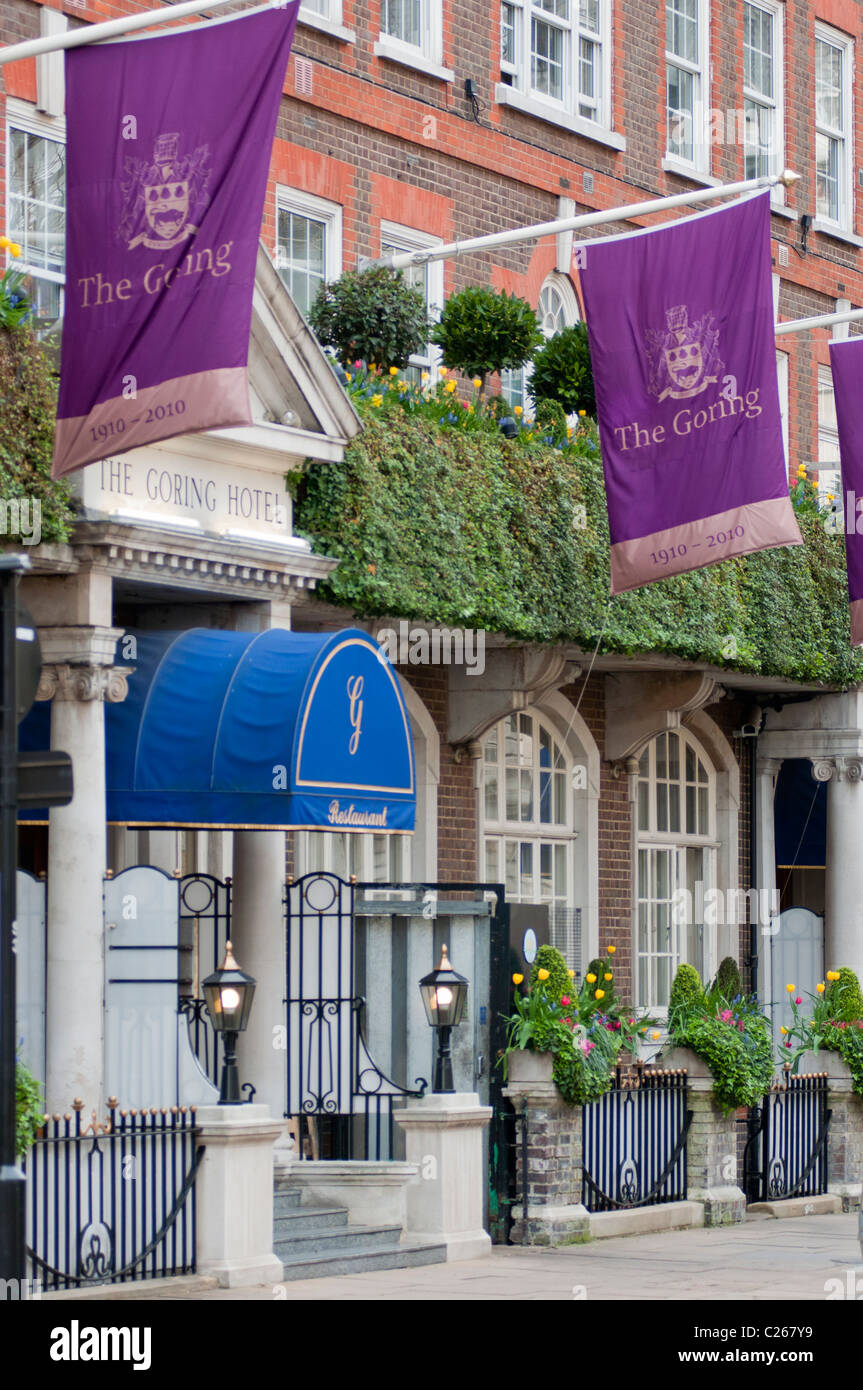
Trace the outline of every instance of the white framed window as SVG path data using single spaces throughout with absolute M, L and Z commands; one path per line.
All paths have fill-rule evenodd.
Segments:
M 444 297 L 444 266 L 442 260 L 413 265 L 403 269 L 402 273 L 407 283 L 420 289 L 424 294 L 428 315 L 433 322 L 439 319 Z M 389 221 L 381 221 L 380 233 L 382 257 L 439 246 L 443 243 L 440 238 Z M 428 373 L 428 380 L 435 381 L 442 356 L 442 349 L 429 342 L 421 351 L 410 358 L 409 376 L 421 381 L 423 371 Z
M 611 0 L 503 0 L 500 13 L 501 81 L 495 92 L 497 100 L 531 112 L 590 133 L 591 126 L 608 133 L 611 126 L 611 63 L 612 57 Z
M 302 0 L 298 18 L 300 23 L 330 34 L 344 42 L 354 43 L 356 39 L 355 31 L 343 27 L 343 9 L 342 0 Z
M 295 856 L 295 877 L 311 872 L 330 872 L 349 882 L 352 875 L 360 882 L 410 882 L 412 878 L 412 837 L 408 835 L 376 835 L 343 833 L 327 831 L 296 831 L 294 844 Z
M 831 371 L 829 366 L 818 366 L 818 489 L 819 503 L 823 506 L 831 506 L 831 499 L 842 498 L 839 439 L 835 400 Z
M 297 190 L 278 187 L 276 201 L 276 237 L 275 260 L 277 269 L 301 312 L 307 316 L 321 284 L 337 278 L 341 272 L 342 240 L 342 206 Z
M 709 8 L 706 0 L 666 0 L 665 12 L 666 34 L 666 107 L 667 125 L 666 158 L 700 172 L 709 172 L 709 145 L 707 139 L 707 112 L 709 105 Z
M 482 741 L 482 779 L 480 808 L 482 873 L 486 882 L 504 882 L 509 901 L 549 906 L 551 942 L 572 956 L 574 872 L 573 859 L 573 802 L 571 762 L 560 740 L 542 717 L 533 711 L 510 715 L 492 728 Z M 573 958 L 572 964 L 578 969 L 580 961 Z
M 852 163 L 853 155 L 851 99 L 854 45 L 850 38 L 821 24 L 815 25 L 815 145 L 816 167 L 816 217 L 845 230 L 852 231 L 853 215 Z
M 13 264 L 28 276 L 26 287 L 36 318 L 46 323 L 62 317 L 65 276 L 66 215 L 65 210 L 65 121 L 40 118 L 35 109 L 10 99 L 7 112 L 7 188 L 6 235 L 21 247 L 21 256 Z
M 744 25 L 743 39 L 744 73 L 743 89 L 744 105 L 744 178 L 750 179 L 780 172 L 784 165 L 783 13 L 781 6 L 761 0 L 757 3 L 746 0 L 743 13 Z
M 789 356 L 787 352 L 776 351 L 777 380 L 779 393 L 780 415 L 785 463 L 787 472 L 789 457 Z
M 705 900 L 715 881 L 716 839 L 715 777 L 697 743 L 686 730 L 661 733 L 644 750 L 640 758 L 637 787 L 636 942 L 636 1001 L 639 1006 L 661 1011 L 667 1008 L 670 986 L 679 964 L 684 961 L 694 965 L 704 979 L 715 969 L 715 930 L 705 926 Z
M 443 61 L 443 41 L 442 0 L 381 0 L 379 41 L 374 44 L 374 55 L 412 66 L 445 80 L 452 80 L 453 74 L 440 66 Z
M 554 272 L 546 278 L 540 292 L 537 311 L 537 321 L 545 338 L 549 339 L 564 328 L 579 321 L 578 305 L 572 285 L 567 276 Z M 525 408 L 529 404 L 527 387 L 532 371 L 532 364 L 528 363 L 516 370 L 504 370 L 501 374 L 501 393 L 512 407 L 519 405 Z

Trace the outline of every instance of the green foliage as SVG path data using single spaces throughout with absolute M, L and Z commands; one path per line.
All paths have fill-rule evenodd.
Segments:
M 847 686 L 863 680 L 863 657 L 851 649 L 843 537 L 826 533 L 818 518 L 800 516 L 805 545 L 769 550 L 669 579 L 609 599 L 609 540 L 598 436 L 594 422 L 582 419 L 564 448 L 545 447 L 531 426 L 510 443 L 500 433 L 489 409 L 483 420 L 466 406 L 432 404 L 446 418 L 429 419 L 422 404 L 399 405 L 404 392 L 380 390 L 394 405 L 373 408 L 363 397 L 353 397 L 366 421 L 366 430 L 347 448 L 344 467 L 310 469 L 304 477 L 296 511 L 296 526 L 313 540 L 316 551 L 339 558 L 339 567 L 320 589 L 321 596 L 364 617 L 395 616 L 453 626 L 481 628 L 527 642 L 572 643 L 592 651 L 605 622 L 599 652 L 655 652 L 751 673 Z
M 530 358 L 535 348 L 543 341 L 534 312 L 527 300 L 477 284 L 450 296 L 444 305 L 439 322 L 432 333 L 432 340 L 442 348 L 445 366 L 458 368 L 467 375 L 484 377 L 489 372 L 521 368 Z
M 713 1076 L 713 1096 L 726 1112 L 741 1106 L 753 1106 L 769 1089 L 774 1072 L 773 1046 L 769 1024 L 754 998 L 738 997 L 733 1006 L 715 990 L 706 995 L 696 968 L 684 963 L 678 967 L 671 989 L 668 1014 L 668 1033 L 671 1046 L 688 1047 L 706 1062 Z
M 359 359 L 371 364 L 404 367 L 412 354 L 417 352 L 427 343 L 430 328 L 424 295 L 420 290 L 407 284 L 400 272 L 387 267 L 372 267 L 362 272 L 347 272 L 331 284 L 321 286 L 309 314 L 309 322 L 322 344 L 333 346 L 346 368 Z
M 25 1155 L 44 1123 L 44 1102 L 39 1084 L 24 1063 L 18 1061 L 16 1065 L 16 1153 L 19 1157 Z
M 533 357 L 533 370 L 528 388 L 538 407 L 540 401 L 555 401 L 567 415 L 582 411 L 595 418 L 596 406 L 586 323 L 580 322 L 563 329 L 548 340 Z
M 834 986 L 837 1001 L 836 1016 L 839 1020 L 852 1023 L 863 1019 L 863 995 L 857 975 L 853 970 L 847 967 L 840 967 L 838 973 L 839 977 Z
M 62 541 L 68 538 L 72 516 L 68 484 L 51 479 L 56 409 L 56 386 L 50 362 L 27 323 L 12 330 L 0 328 L 0 495 L 8 502 L 14 499 L 26 499 L 41 506 L 41 540 Z M 10 531 L 0 538 L 0 542 L 15 542 L 16 533 Z
M 726 956 L 720 963 L 717 973 L 715 984 L 716 988 L 726 1000 L 731 1001 L 742 993 L 742 981 L 738 964 L 732 956 Z
M 672 983 L 669 999 L 669 1028 L 671 1029 L 676 1025 L 678 1018 L 682 1021 L 695 1012 L 703 1010 L 705 1003 L 704 989 L 698 971 L 690 964 L 680 963 Z
M 24 289 L 25 276 L 20 272 L 10 267 L 0 276 L 0 328 L 16 329 L 30 315 L 30 304 Z
M 543 983 L 549 999 L 559 1003 L 561 998 L 572 994 L 574 988 L 571 975 L 561 952 L 551 945 L 543 945 L 538 948 L 531 970 L 530 979 L 530 988 L 534 989 L 538 981 L 538 971 L 543 970 L 549 971 L 549 976 Z

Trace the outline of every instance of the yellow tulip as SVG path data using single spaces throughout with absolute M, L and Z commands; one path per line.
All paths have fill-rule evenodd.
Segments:
M 16 243 L 12 243 L 9 249 L 11 254 L 15 258 L 20 258 L 21 254 L 21 249 L 20 245 Z
M 523 974 L 516 973 L 512 975 L 512 981 L 515 986 L 520 985 L 523 981 L 524 978 Z
M 578 413 L 580 417 L 585 417 L 586 415 L 586 410 L 582 409 L 580 409 Z
M 391 377 L 397 376 L 399 371 L 398 367 L 392 366 L 389 369 L 389 373 Z
M 369 366 L 369 371 L 372 372 L 376 372 L 377 368 L 375 363 L 370 363 Z
M 479 390 L 482 386 L 482 380 L 479 376 L 472 378 L 472 384 L 475 389 Z
M 604 976 L 605 981 L 611 981 L 613 977 L 612 973 L 605 973 Z
M 824 994 L 826 986 L 823 982 L 819 982 L 816 986 L 817 994 Z
M 540 968 L 537 973 L 538 980 L 543 982 L 549 978 L 549 973 L 548 969 Z
M 601 989 L 597 989 L 595 992 L 595 999 L 600 1000 L 605 997 L 605 991 Z
M 438 370 L 439 370 L 439 375 L 444 377 L 448 374 L 448 370 L 445 366 L 441 365 Z
M 616 952 L 616 945 L 610 945 L 607 949 L 607 954 L 612 955 Z
M 523 407 L 517 405 L 513 408 L 513 412 L 516 417 L 520 417 L 523 412 Z
M 11 240 L 5 236 L 0 236 L 0 250 L 5 250 L 11 248 L 12 244 Z
M 586 981 L 591 984 L 595 983 L 597 978 L 595 974 L 589 973 L 586 976 Z
M 651 1035 L 652 1039 L 655 1041 L 659 1040 L 661 1034 L 657 1031 L 653 1031 Z
M 789 994 L 794 993 L 795 989 L 795 984 L 789 984 L 785 986 Z
M 574 979 L 575 971 L 571 969 L 567 971 L 570 978 L 570 979 Z
M 780 1030 L 783 1035 L 787 1034 L 788 1030 L 785 1026 L 781 1026 Z
M 444 389 L 446 393 L 451 394 L 455 392 L 456 388 L 456 381 L 448 381 Z
M 376 394 L 372 396 L 371 401 L 372 406 L 377 407 L 381 406 L 383 401 L 383 396 L 380 394 Z
M 833 982 L 838 981 L 840 977 L 839 972 L 833 971 L 827 971 L 827 980 Z

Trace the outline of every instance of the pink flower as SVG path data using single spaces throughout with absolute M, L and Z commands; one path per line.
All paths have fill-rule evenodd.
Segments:
M 572 1021 L 571 1017 L 567 1016 L 566 1016 L 564 1020 L 566 1024 L 570 1025 L 571 1026 L 572 1025 Z
M 595 1047 L 594 1043 L 585 1039 L 581 1041 L 580 1045 L 581 1049 L 586 1055 Z
M 634 1020 L 635 1019 L 631 1018 L 628 1021 L 630 1026 L 634 1025 Z
M 791 1040 L 790 1039 L 786 1039 L 783 1045 L 787 1048 L 791 1048 L 792 1044 Z
M 360 369 L 362 366 L 362 362 L 359 358 L 353 363 L 354 369 Z
M 737 1025 L 740 1032 L 744 1031 L 745 1027 L 744 1020 L 740 1020 Z
M 728 1009 L 721 1011 L 720 1017 L 723 1022 L 728 1023 L 732 1021 L 732 1011 Z
M 801 997 L 797 997 L 795 1000 L 795 1004 L 800 1006 L 803 1002 Z
M 614 1029 L 616 1030 L 620 1030 L 621 1025 L 619 1021 L 615 1021 L 614 1025 Z
M 562 996 L 560 1002 L 562 1006 L 567 1007 L 570 1005 L 570 998 L 567 996 Z

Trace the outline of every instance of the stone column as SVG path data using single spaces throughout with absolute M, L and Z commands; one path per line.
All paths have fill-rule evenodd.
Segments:
M 286 1051 L 282 1043 L 285 1021 L 286 958 L 284 896 L 285 886 L 285 833 L 281 831 L 237 831 L 234 837 L 231 938 L 238 965 L 257 980 L 248 1030 L 238 1038 L 238 1058 L 241 1082 L 250 1081 L 256 1088 L 255 1101 L 266 1104 L 274 1120 L 283 1121 L 286 1083 Z
M 840 1198 L 843 1212 L 860 1210 L 863 1193 L 863 1098 L 854 1091 L 851 1073 L 843 1059 L 838 1053 L 823 1049 L 817 1055 L 810 1053 L 802 1055 L 798 1069 L 800 1074 L 826 1073 L 828 1080 L 828 1094 L 827 1107 L 831 1112 L 827 1143 L 828 1161 L 828 1192 Z
M 207 1150 L 197 1177 L 197 1269 L 201 1275 L 215 1275 L 222 1288 L 282 1282 L 282 1264 L 273 1252 L 274 1224 L 273 1144 L 282 1130 L 280 1124 L 271 1120 L 267 1106 L 255 1104 L 238 1106 L 204 1106 L 196 1110 L 197 1138 Z
M 103 882 L 106 866 L 104 701 L 122 701 L 127 693 L 126 673 L 110 667 L 120 630 L 105 628 L 73 628 L 42 631 L 43 652 L 47 655 L 60 644 L 76 661 L 44 664 L 38 699 L 52 699 L 51 747 L 69 753 L 73 762 L 74 796 L 69 806 L 50 809 L 47 888 L 46 1073 L 46 1105 L 49 1112 L 65 1111 L 76 1097 L 100 1111 L 104 1104 L 104 967 Z
M 726 1116 L 712 1096 L 713 1078 L 704 1061 L 687 1048 L 670 1049 L 662 1058 L 661 1065 L 666 1070 L 686 1069 L 688 1076 L 687 1108 L 693 1112 L 687 1143 L 688 1200 L 702 1203 L 704 1210 L 704 1225 L 713 1226 L 743 1222 L 747 1199 L 736 1182 L 738 1169 L 736 1110 Z
M 509 1080 L 503 1092 L 522 1118 L 517 1129 L 517 1188 L 522 1204 L 513 1207 L 512 1243 L 526 1245 L 553 1245 L 578 1242 L 590 1238 L 590 1216 L 582 1202 L 583 1107 L 567 1105 L 551 1078 L 552 1061 L 549 1054 L 511 1053 L 508 1060 Z M 527 1124 L 527 1212 L 524 1208 L 523 1146 L 521 1126 Z
M 476 1093 L 432 1094 L 418 1100 L 409 1100 L 405 1109 L 393 1111 L 393 1118 L 405 1133 L 407 1163 L 419 1166 L 419 1179 L 407 1188 L 407 1220 L 404 1237 L 411 1243 L 446 1247 L 448 1261 L 477 1258 L 490 1252 L 491 1240 L 482 1223 L 484 1195 L 484 1132 L 492 1116 L 491 1108 L 480 1104 Z
M 863 978 L 863 812 L 863 759 L 854 757 L 813 758 L 813 775 L 817 781 L 828 781 L 825 916 L 825 963 L 828 970 L 848 966 Z

